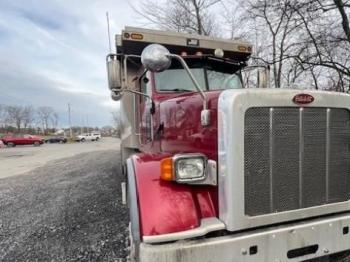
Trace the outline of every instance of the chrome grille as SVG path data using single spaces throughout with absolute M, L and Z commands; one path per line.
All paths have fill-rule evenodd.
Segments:
M 350 114 L 348 110 L 336 108 L 278 108 L 256 107 L 247 110 L 245 116 L 244 155 L 244 173 L 245 215 L 254 216 L 297 209 L 350 200 L 350 155 L 349 151 L 350 137 Z

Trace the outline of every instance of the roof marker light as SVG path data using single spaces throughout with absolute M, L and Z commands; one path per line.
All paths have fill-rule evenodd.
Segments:
M 131 35 L 131 39 L 138 40 L 142 40 L 143 39 L 143 35 L 138 33 L 132 33 Z
M 215 49 L 214 53 L 215 57 L 222 58 L 224 57 L 224 51 L 221 49 Z

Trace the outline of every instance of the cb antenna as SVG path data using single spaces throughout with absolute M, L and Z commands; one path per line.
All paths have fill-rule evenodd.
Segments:
M 109 14 L 110 13 L 106 12 L 107 24 L 108 35 L 109 47 L 109 52 L 112 53 L 111 45 L 110 30 Z

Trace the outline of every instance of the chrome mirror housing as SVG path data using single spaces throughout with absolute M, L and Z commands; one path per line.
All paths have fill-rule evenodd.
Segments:
M 141 61 L 144 67 L 150 71 L 153 72 L 161 72 L 169 68 L 171 64 L 171 58 L 169 57 L 170 53 L 168 49 L 165 47 L 161 45 L 157 44 L 151 44 L 146 47 L 143 51 L 141 55 Z
M 109 54 L 106 58 L 106 62 L 108 78 L 108 82 L 109 88 L 112 92 L 112 94 L 120 93 L 122 87 L 121 80 L 121 69 L 119 60 L 117 60 L 117 55 L 115 54 Z M 115 100 L 116 96 L 115 98 L 112 98 Z

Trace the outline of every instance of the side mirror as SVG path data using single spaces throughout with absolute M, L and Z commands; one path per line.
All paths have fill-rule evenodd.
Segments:
M 151 44 L 146 47 L 143 51 L 141 55 L 141 61 L 144 67 L 150 71 L 153 72 L 161 72 L 169 68 L 171 64 L 171 58 L 169 57 L 170 53 L 167 48 L 161 45 L 157 44 Z
M 120 93 L 122 85 L 120 84 L 122 83 L 121 78 L 121 70 L 120 63 L 117 59 L 117 55 L 115 54 L 109 54 L 106 58 L 106 62 L 108 78 L 108 82 L 109 88 L 112 92 L 112 93 L 116 94 Z M 118 98 L 118 95 L 113 96 Z

